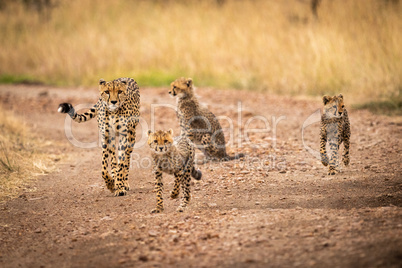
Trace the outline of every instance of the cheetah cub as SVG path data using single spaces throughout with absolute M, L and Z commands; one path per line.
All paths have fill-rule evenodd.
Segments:
M 181 185 L 183 193 L 181 203 L 177 210 L 179 212 L 183 212 L 190 200 L 190 184 L 191 176 L 197 180 L 201 180 L 202 174 L 200 170 L 195 169 L 194 164 L 194 160 L 195 150 L 190 140 L 185 136 L 180 136 L 173 139 L 173 129 L 166 131 L 157 130 L 156 132 L 148 131 L 148 144 L 151 150 L 153 161 L 153 172 L 155 176 L 155 189 L 157 193 L 157 203 L 156 208 L 151 211 L 151 213 L 159 213 L 164 210 L 163 199 L 163 190 L 162 173 L 173 174 L 175 178 L 174 187 L 170 196 L 172 199 L 176 199 L 179 194 Z
M 186 134 L 191 141 L 203 152 L 207 160 L 212 160 L 225 161 L 237 159 L 244 157 L 244 154 L 240 154 L 233 156 L 229 156 L 226 152 L 226 144 L 224 134 L 221 126 L 215 115 L 207 109 L 201 106 L 194 94 L 193 83 L 191 78 L 179 78 L 172 82 L 169 94 L 174 97 L 178 96 L 177 109 L 177 115 L 181 129 L 182 134 Z
M 350 139 L 351 132 L 350 131 L 350 125 L 347 111 L 344 106 L 344 100 L 342 94 L 337 95 L 339 96 L 324 96 L 323 101 L 324 105 L 323 112 L 321 119 L 320 140 L 320 151 L 322 164 L 325 166 L 329 166 L 329 170 L 328 175 L 335 175 L 338 171 L 338 167 L 339 149 L 342 142 L 344 143 L 343 163 L 347 166 L 350 161 L 349 157 Z M 329 160 L 328 160 L 326 148 L 327 141 L 329 142 L 329 146 L 332 152 Z

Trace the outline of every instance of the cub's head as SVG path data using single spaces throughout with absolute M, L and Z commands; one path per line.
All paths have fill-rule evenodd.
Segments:
M 171 87 L 169 91 L 169 94 L 173 97 L 177 96 L 179 97 L 183 97 L 188 96 L 193 94 L 193 83 L 191 78 L 183 78 L 183 77 L 177 79 L 171 83 Z
M 324 107 L 323 111 L 327 116 L 331 118 L 334 117 L 341 117 L 344 111 L 344 100 L 342 94 L 337 95 L 339 96 L 324 96 L 323 99 Z
M 102 79 L 100 79 L 99 84 L 99 88 L 101 97 L 103 101 L 111 112 L 114 112 L 119 109 L 119 108 L 123 103 L 127 97 L 127 85 L 126 81 L 116 81 L 118 80 L 108 81 L 108 82 Z
M 158 154 L 162 154 L 167 152 L 170 148 L 173 143 L 173 131 L 174 130 L 170 129 L 168 131 L 164 131 L 160 130 L 153 132 L 150 129 L 148 132 L 148 144 L 150 147 L 151 151 L 152 151 Z

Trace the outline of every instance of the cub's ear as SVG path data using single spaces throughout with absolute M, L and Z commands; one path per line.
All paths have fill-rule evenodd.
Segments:
M 323 96 L 323 101 L 324 105 L 328 103 L 329 102 L 331 97 L 326 95 Z
M 343 95 L 341 94 L 339 94 L 338 97 L 342 99 L 343 99 Z
M 171 129 L 169 129 L 168 132 L 170 135 L 173 135 L 173 130 Z
M 193 83 L 193 82 L 192 78 L 187 78 L 187 79 L 186 83 L 188 87 L 191 87 Z
M 103 79 L 100 79 L 99 81 L 99 85 L 103 85 L 107 82 Z
M 147 131 L 147 136 L 150 136 L 153 132 L 150 130 Z

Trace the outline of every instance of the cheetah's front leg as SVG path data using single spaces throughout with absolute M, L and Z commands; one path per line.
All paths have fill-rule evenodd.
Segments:
M 111 177 L 108 171 L 108 166 L 109 158 L 111 155 L 112 161 L 112 170 L 113 168 L 113 160 L 114 148 L 112 144 L 112 139 L 110 136 L 110 127 L 109 122 L 106 118 L 105 121 L 103 125 L 101 125 L 100 129 L 100 133 L 102 137 L 102 176 L 106 184 L 108 190 L 109 189 L 113 194 L 115 189 L 114 184 L 115 184 L 114 180 L 113 171 Z M 99 117 L 98 120 L 99 122 Z
M 178 173 L 175 173 L 174 176 L 175 176 L 174 187 L 171 193 L 171 196 L 169 196 L 173 199 L 176 199 L 178 196 L 180 192 L 180 187 L 181 183 L 182 175 Z
M 108 167 L 109 151 L 110 151 L 108 148 L 108 141 L 104 141 L 102 144 L 102 176 L 106 184 L 108 190 L 109 189 L 113 194 L 114 190 L 114 181 L 113 177 L 110 176 L 108 171 Z
M 329 146 L 330 144 L 331 153 L 331 157 L 329 163 L 329 170 L 328 175 L 335 175 L 338 171 L 337 172 L 338 162 L 338 155 L 339 145 L 336 143 L 338 142 L 330 141 Z
M 344 152 L 342 158 L 343 162 L 345 166 L 348 166 L 350 161 L 349 152 L 350 145 L 350 141 L 349 139 L 345 139 L 344 142 Z
M 163 190 L 162 171 L 159 169 L 155 168 L 154 170 L 155 178 L 155 188 L 157 195 L 157 203 L 156 208 L 151 211 L 151 213 L 159 213 L 163 212 L 164 208 L 163 201 Z
M 328 164 L 328 160 L 326 148 L 327 138 L 326 126 L 323 124 L 321 125 L 320 136 L 320 149 L 321 161 L 324 166 L 327 166 Z
M 128 154 L 127 148 L 128 146 L 127 135 L 120 132 L 120 136 L 118 150 L 118 167 L 115 179 L 115 196 L 123 196 L 127 194 L 126 185 L 125 181 L 127 180 L 128 174 L 128 166 L 130 154 Z
M 180 206 L 178 207 L 177 211 L 179 212 L 183 212 L 189 203 L 190 199 L 191 199 L 190 190 L 190 171 L 188 170 L 186 170 L 181 180 L 181 183 L 183 195 Z
M 127 160 L 126 169 L 126 173 L 123 182 L 124 186 L 126 191 L 130 190 L 129 181 L 128 183 L 128 178 L 130 166 L 131 154 L 134 148 L 136 139 L 136 133 L 135 126 L 134 126 L 127 130 L 127 136 L 128 144 L 126 150 L 126 162 Z
M 345 111 L 345 128 L 343 134 L 344 149 L 343 158 L 343 162 L 345 165 L 346 166 L 349 164 L 350 160 L 349 154 L 350 146 L 350 134 L 351 136 L 350 129 L 350 125 L 349 120 L 347 116 L 347 114 Z
M 109 154 L 111 158 L 111 173 L 114 183 L 114 178 L 116 178 L 117 170 L 117 160 L 116 151 L 116 147 L 114 143 L 114 139 L 113 137 L 112 142 L 109 146 Z

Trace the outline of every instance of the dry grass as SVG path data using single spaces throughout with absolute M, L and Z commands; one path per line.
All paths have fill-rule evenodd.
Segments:
M 46 83 L 76 85 L 95 85 L 100 77 L 107 79 L 123 76 L 132 76 L 142 85 L 166 85 L 178 76 L 192 76 L 196 85 L 247 89 L 289 94 L 307 94 L 318 95 L 342 92 L 353 102 L 371 101 L 380 98 L 390 98 L 400 95 L 402 71 L 402 15 L 402 5 L 383 0 L 348 1 L 340 0 L 323 0 L 318 10 L 319 19 L 315 20 L 310 9 L 310 0 L 279 1 L 275 0 L 238 1 L 228 0 L 221 6 L 214 1 L 94 1 L 60 1 L 50 10 L 39 13 L 18 4 L 9 4 L 0 13 L 0 74 L 6 77 L 40 80 Z
M 47 174 L 53 167 L 49 167 L 49 158 L 46 156 L 33 149 L 38 147 L 39 141 L 27 135 L 26 127 L 17 119 L 12 114 L 5 112 L 0 106 L 0 202 L 18 195 L 27 185 L 31 181 L 39 174 Z

